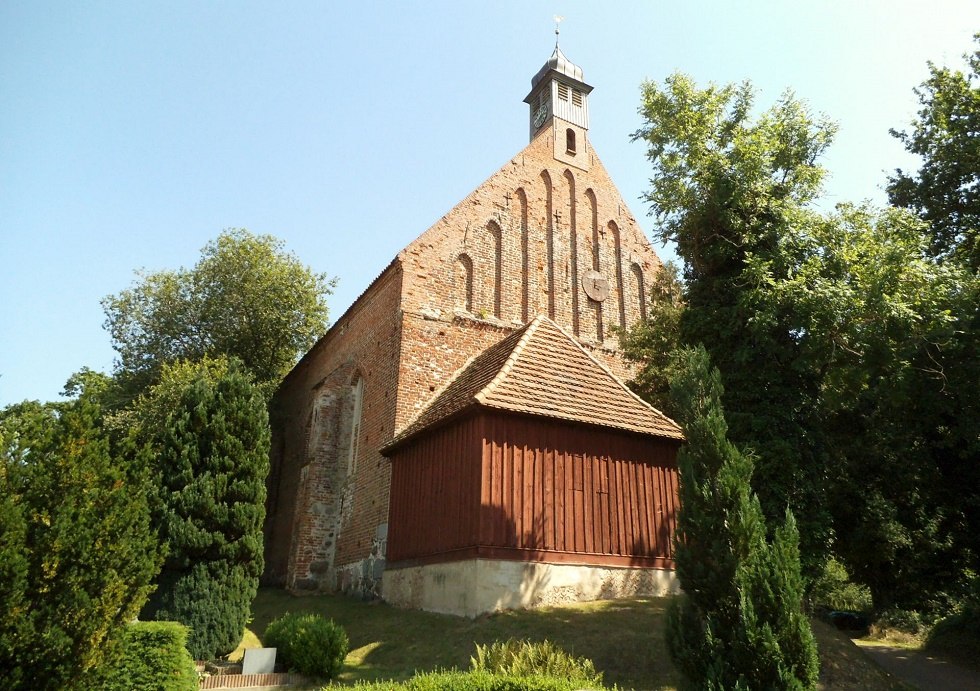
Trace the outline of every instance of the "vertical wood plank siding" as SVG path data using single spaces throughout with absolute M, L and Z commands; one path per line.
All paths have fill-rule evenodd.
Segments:
M 480 555 L 504 558 L 586 563 L 672 566 L 672 541 L 676 523 L 677 497 L 676 442 L 538 418 L 485 411 L 431 432 L 393 453 L 388 553 L 388 564 L 411 560 L 432 561 L 435 554 L 450 559 Z
M 481 439 L 478 418 L 472 417 L 433 431 L 392 456 L 392 466 L 387 559 L 391 562 L 449 552 L 477 545 L 480 493 L 480 457 Z

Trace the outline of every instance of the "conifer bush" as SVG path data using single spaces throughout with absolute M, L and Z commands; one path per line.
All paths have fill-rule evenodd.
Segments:
M 310 677 L 332 680 L 340 671 L 349 648 L 348 636 L 341 626 L 316 614 L 296 614 L 288 613 L 270 623 L 267 627 L 263 641 L 266 646 L 277 648 L 277 656 L 288 669 Z
M 162 380 L 141 403 L 139 410 L 145 452 L 160 471 L 154 505 L 161 538 L 168 545 L 169 553 L 159 577 L 157 589 L 141 616 L 145 619 L 181 622 L 190 628 L 188 647 L 195 659 L 211 659 L 232 652 L 241 640 L 263 568 L 263 534 L 265 482 L 269 467 L 269 430 L 267 409 L 262 395 L 236 361 L 214 360 L 165 368 Z
M 124 628 L 144 604 L 162 559 L 146 498 L 149 488 L 143 467 L 114 454 L 101 424 L 101 408 L 85 391 L 77 400 L 53 404 L 27 402 L 0 409 L 0 677 L 4 691 L 85 688 L 98 669 L 118 658 Z
M 680 351 L 671 384 L 671 394 L 688 442 L 677 456 L 680 473 L 680 506 L 675 556 L 678 577 L 685 594 L 675 602 L 669 613 L 667 635 L 668 650 L 689 689 L 811 689 L 816 687 L 818 668 L 815 640 L 802 608 L 803 586 L 800 563 L 799 536 L 791 511 L 787 510 L 785 521 L 769 535 L 758 499 L 749 489 L 754 460 L 729 442 L 721 400 L 721 379 L 703 348 Z

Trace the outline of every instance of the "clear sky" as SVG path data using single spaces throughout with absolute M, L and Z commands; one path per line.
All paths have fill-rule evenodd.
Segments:
M 68 376 L 83 367 L 111 372 L 114 356 L 99 299 L 132 285 L 135 271 L 193 266 L 203 246 L 226 227 L 276 235 L 309 266 L 341 279 L 329 304 L 336 319 L 395 254 L 527 144 L 527 106 L 522 103 L 534 74 L 554 49 L 553 15 L 563 15 L 561 47 L 595 88 L 590 98 L 591 142 L 644 228 L 653 226 L 640 199 L 650 170 L 641 145 L 628 139 L 638 125 L 639 86 L 644 79 L 660 81 L 677 69 L 703 83 L 753 80 L 766 107 L 787 87 L 840 124 L 840 134 L 825 162 L 831 171 L 828 201 L 882 201 L 886 172 L 911 162 L 887 129 L 905 127 L 917 108 L 912 89 L 926 77 L 926 61 L 959 65 L 980 26 L 980 1 L 769 0 L 660 2 L 533 1 L 525 0 L 406 2 L 89 1 L 1 0 L 0 19 L 0 406 L 25 399 L 55 400 Z

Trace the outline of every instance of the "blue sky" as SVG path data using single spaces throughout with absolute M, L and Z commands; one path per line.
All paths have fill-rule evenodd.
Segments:
M 865 1 L 617 2 L 526 1 L 393 3 L 263 2 L 59 2 L 3 0 L 0 9 L 0 406 L 25 399 L 56 400 L 67 377 L 84 366 L 110 372 L 114 356 L 99 299 L 130 286 L 137 271 L 193 266 L 202 247 L 226 227 L 276 235 L 309 266 L 341 279 L 330 301 L 333 318 L 340 315 L 395 254 L 528 143 L 525 97 L 533 75 L 554 49 L 553 15 L 563 15 L 561 47 L 592 83 L 590 140 L 636 215 L 652 228 L 640 198 L 650 172 L 641 145 L 628 140 L 638 126 L 639 84 L 645 79 L 659 81 L 679 69 L 702 83 L 752 80 L 759 90 L 759 105 L 768 105 L 787 87 L 840 124 L 840 133 L 825 162 L 831 172 L 826 201 L 882 201 L 886 172 L 911 162 L 887 129 L 904 127 L 917 109 L 912 89 L 926 77 L 926 61 L 958 65 L 980 27 L 980 2 Z

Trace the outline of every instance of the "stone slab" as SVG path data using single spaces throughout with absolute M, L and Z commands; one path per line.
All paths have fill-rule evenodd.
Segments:
M 268 674 L 274 672 L 277 648 L 253 648 L 244 650 L 242 674 Z

